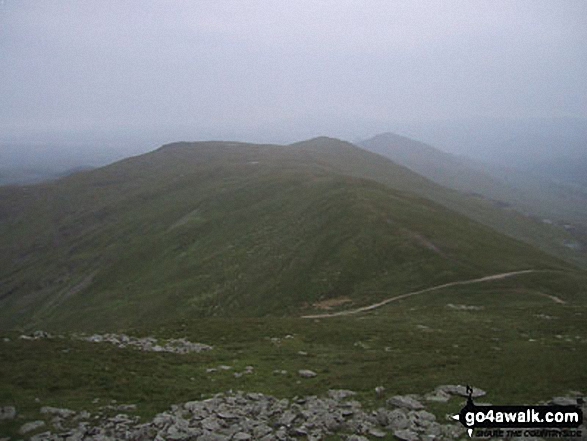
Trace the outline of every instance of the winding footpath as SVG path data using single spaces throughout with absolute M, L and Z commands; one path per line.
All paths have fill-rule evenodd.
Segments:
M 467 285 L 508 278 L 514 276 L 529 273 L 538 272 L 539 270 L 528 269 L 530 270 L 524 270 L 497 274 L 475 279 L 452 282 L 404 294 L 383 300 L 383 301 L 370 305 L 350 310 L 331 313 L 308 315 L 302 316 L 302 318 L 311 319 L 316 319 L 350 315 L 373 310 L 381 307 L 389 303 L 413 296 L 453 286 Z M 560 299 L 553 296 L 547 296 L 557 303 L 565 303 Z

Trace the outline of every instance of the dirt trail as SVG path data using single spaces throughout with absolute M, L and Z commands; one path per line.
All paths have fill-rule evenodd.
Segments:
M 452 282 L 404 294 L 390 298 L 374 304 L 362 307 L 356 309 L 331 313 L 308 315 L 302 316 L 302 318 L 312 319 L 325 318 L 350 315 L 373 310 L 392 302 L 420 294 L 453 286 L 465 285 L 479 283 L 489 281 L 502 279 L 522 274 L 537 272 L 538 270 L 531 270 L 524 270 L 497 274 L 470 280 Z M 558 299 L 553 301 L 561 301 L 562 300 Z

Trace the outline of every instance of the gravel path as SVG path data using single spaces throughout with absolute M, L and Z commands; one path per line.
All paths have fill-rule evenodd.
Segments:
M 354 309 L 332 313 L 309 315 L 302 316 L 302 318 L 313 319 L 351 315 L 373 310 L 395 301 L 421 294 L 441 289 L 454 286 L 473 284 L 502 279 L 514 276 L 529 273 L 536 272 L 539 270 L 528 269 L 530 270 L 524 270 L 497 274 L 471 280 L 457 281 L 435 286 L 421 290 L 412 292 L 389 298 L 377 303 L 370 305 Z M 558 303 L 565 303 L 560 299 L 556 298 L 556 300 L 553 298 L 552 300 Z

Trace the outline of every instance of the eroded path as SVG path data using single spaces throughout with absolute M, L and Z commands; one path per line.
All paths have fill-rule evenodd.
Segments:
M 523 274 L 537 272 L 540 270 L 528 269 L 530 270 L 524 270 L 497 274 L 475 279 L 461 281 L 457 281 L 435 286 L 389 298 L 374 304 L 350 310 L 329 313 L 309 315 L 302 316 L 302 318 L 313 319 L 334 317 L 350 315 L 377 309 L 389 303 L 413 296 L 449 287 L 463 285 L 473 284 L 496 280 L 503 279 Z M 553 297 L 552 300 L 558 303 L 565 303 L 560 299 L 556 298 L 556 301 Z

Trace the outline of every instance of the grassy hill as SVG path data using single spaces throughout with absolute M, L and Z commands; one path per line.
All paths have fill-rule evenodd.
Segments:
M 114 329 L 148 323 L 155 324 L 196 317 L 289 315 L 312 311 L 312 304 L 326 300 L 347 299 L 359 306 L 393 295 L 448 282 L 521 269 L 566 268 L 566 264 L 531 247 L 496 232 L 413 193 L 437 195 L 442 202 L 457 196 L 396 164 L 344 142 L 323 137 L 288 146 L 275 146 L 217 142 L 169 144 L 155 151 L 101 168 L 37 186 L 0 188 L 0 326 L 57 329 Z
M 573 244 L 579 245 L 584 241 L 581 232 L 587 223 L 587 192 L 583 188 L 559 182 L 519 169 L 481 163 L 446 153 L 431 146 L 393 133 L 384 133 L 359 143 L 360 147 L 388 158 L 441 185 L 458 191 L 466 198 L 478 198 L 477 209 L 471 210 L 469 215 L 499 231 L 525 241 L 561 257 L 582 265 L 587 265 L 587 250 L 583 247 L 569 246 Z M 464 214 L 468 214 L 462 199 L 447 200 L 442 196 L 433 200 L 443 200 L 446 205 Z M 483 206 L 492 206 L 500 210 L 484 210 Z M 544 221 L 550 222 L 547 227 L 541 226 Z

